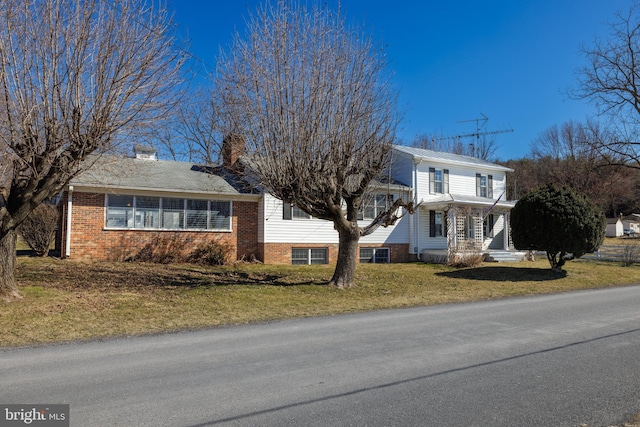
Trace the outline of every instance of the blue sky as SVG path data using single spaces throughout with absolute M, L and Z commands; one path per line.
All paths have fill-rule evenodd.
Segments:
M 387 46 L 391 69 L 395 74 L 394 81 L 400 93 L 399 107 L 405 113 L 398 136 L 408 145 L 418 134 L 424 133 L 451 136 L 476 132 L 476 123 L 471 120 L 487 115 L 489 119 L 481 131 L 515 130 L 496 135 L 497 157 L 502 160 L 520 158 L 528 154 L 533 140 L 550 126 L 572 120 L 583 121 L 596 111 L 589 103 L 568 99 L 563 90 L 576 84 L 575 69 L 585 62 L 579 51 L 581 44 L 592 45 L 595 37 L 606 38 L 609 32 L 608 23 L 614 21 L 616 11 L 628 9 L 632 0 L 550 0 L 420 1 L 342 0 L 342 7 L 348 20 L 364 24 L 373 35 Z M 191 51 L 213 68 L 219 48 L 228 46 L 234 30 L 244 31 L 244 18 L 261 2 L 256 0 L 170 0 L 169 4 L 181 34 L 187 34 L 191 42 Z

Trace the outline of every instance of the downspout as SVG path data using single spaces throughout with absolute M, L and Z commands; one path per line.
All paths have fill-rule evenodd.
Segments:
M 73 187 L 71 184 L 68 189 L 67 212 L 67 219 L 66 236 L 65 253 L 65 257 L 70 257 L 71 232 L 72 207 L 72 201 Z
M 417 208 L 415 212 L 412 216 L 412 220 L 411 224 L 413 225 L 411 232 L 412 238 L 412 243 L 413 251 L 416 255 L 417 259 L 421 259 L 421 255 L 419 252 L 419 224 L 420 208 Z M 419 192 L 418 189 L 418 165 L 420 162 L 420 160 L 413 159 L 413 170 L 412 185 L 414 193 L 414 204 L 417 205 L 419 201 L 417 200 Z

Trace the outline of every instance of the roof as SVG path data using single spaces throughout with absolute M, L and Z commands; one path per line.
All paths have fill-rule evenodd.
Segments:
M 254 189 L 242 184 L 238 178 L 229 173 L 220 166 L 203 166 L 188 162 L 154 160 L 109 156 L 104 156 L 89 159 L 90 167 L 71 180 L 70 185 L 82 187 L 123 190 L 140 190 L 166 192 L 200 193 L 224 195 L 234 195 L 255 193 Z
M 450 194 L 444 194 L 434 199 L 430 199 L 424 202 L 425 205 L 442 204 L 470 205 L 488 207 L 492 207 L 492 206 L 504 208 L 513 208 L 517 201 L 511 201 L 499 199 L 499 200 L 484 198 L 484 197 Z
M 397 151 L 408 155 L 417 160 L 427 162 L 427 161 L 460 165 L 465 166 L 478 167 L 500 171 L 508 172 L 512 172 L 513 169 L 473 157 L 467 156 L 412 147 L 394 145 L 393 149 Z

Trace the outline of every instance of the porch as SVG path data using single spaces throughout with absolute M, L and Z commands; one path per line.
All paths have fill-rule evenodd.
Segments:
M 509 213 L 515 202 L 492 200 L 478 197 L 446 195 L 440 200 L 435 200 L 430 203 L 421 205 L 421 226 L 418 235 L 418 244 L 420 258 L 426 262 L 437 262 L 442 263 L 449 262 L 458 257 L 463 257 L 467 254 L 472 255 L 483 254 L 486 261 L 518 261 L 524 259 L 525 253 L 514 250 L 510 234 Z M 429 218 L 429 224 L 424 220 L 425 216 Z

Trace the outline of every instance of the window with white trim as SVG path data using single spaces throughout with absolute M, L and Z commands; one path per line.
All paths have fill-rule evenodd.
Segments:
M 389 248 L 360 248 L 359 263 L 390 263 L 390 253 Z
M 365 202 L 361 211 L 358 215 L 358 220 L 370 220 L 374 219 L 381 213 L 386 211 L 390 207 L 393 202 L 393 195 L 381 193 L 373 195 L 370 199 Z
M 106 205 L 106 213 L 105 228 L 132 229 L 181 230 L 212 230 L 229 231 L 231 227 L 231 201 L 212 201 L 200 199 L 188 199 L 145 196 L 108 194 L 105 201 Z
M 429 190 L 430 194 L 449 194 L 449 169 L 438 169 L 431 167 L 429 169 Z
M 320 264 L 328 264 L 328 248 L 292 248 L 292 264 L 297 265 Z
M 493 198 L 493 175 L 485 175 L 478 173 L 476 175 L 476 196 L 480 197 L 489 198 Z
M 136 196 L 135 219 L 135 228 L 160 228 L 160 198 L 156 197 Z
M 441 211 L 429 210 L 429 216 L 430 224 L 429 233 L 430 237 L 443 237 L 447 235 L 446 228 L 446 216 L 445 212 Z
M 308 214 L 298 207 L 294 205 L 288 203 L 283 203 L 283 220 L 306 219 L 312 219 L 312 216 Z
M 134 209 L 133 205 L 135 197 L 126 195 L 108 195 L 108 203 L 106 215 L 106 227 L 121 228 L 132 228 L 134 225 Z

